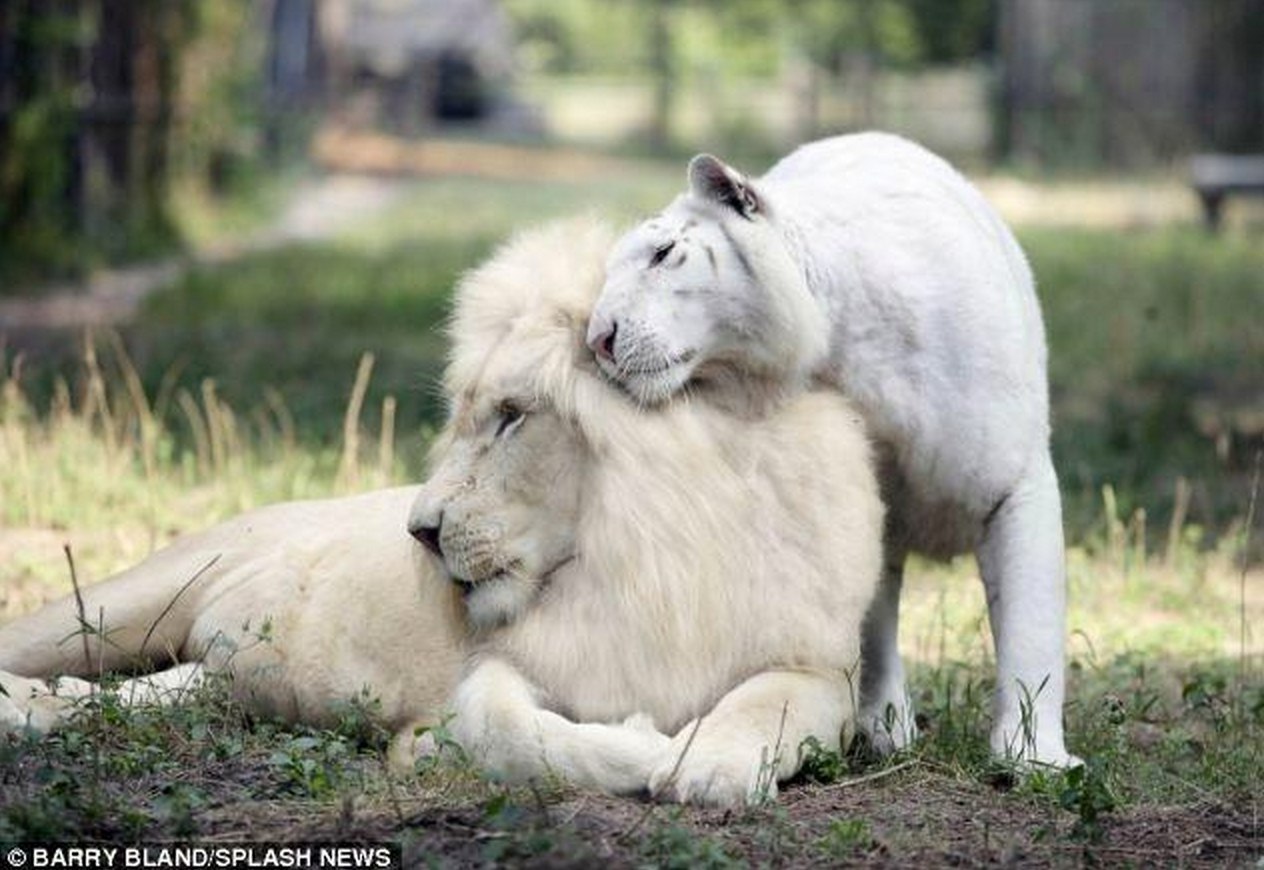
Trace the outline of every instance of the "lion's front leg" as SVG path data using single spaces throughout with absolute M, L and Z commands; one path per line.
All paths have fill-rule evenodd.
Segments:
M 686 725 L 672 741 L 650 777 L 650 793 L 680 802 L 720 806 L 760 803 L 776 796 L 778 782 L 792 777 L 802 764 L 804 742 L 812 736 L 826 749 L 838 750 L 843 730 L 854 716 L 854 691 L 847 676 L 833 671 L 781 671 L 762 672 L 737 686 L 700 720 Z
M 634 716 L 621 724 L 575 723 L 539 705 L 536 689 L 511 664 L 495 658 L 482 661 L 458 686 L 454 699 L 453 736 L 478 762 L 496 776 L 511 781 L 524 781 L 552 773 L 572 782 L 619 795 L 645 791 L 653 765 L 669 743 L 669 738 L 656 730 L 646 717 Z

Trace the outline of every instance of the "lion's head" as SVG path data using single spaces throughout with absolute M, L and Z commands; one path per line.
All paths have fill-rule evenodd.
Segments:
M 538 403 L 524 372 L 492 372 L 482 388 L 458 400 L 442 456 L 415 503 L 409 521 L 409 531 L 443 559 L 450 574 L 464 592 L 471 621 L 479 627 L 509 622 L 529 603 L 546 577 L 573 557 L 580 496 L 582 451 L 575 428 L 549 406 Z
M 433 451 L 432 473 L 415 502 L 409 520 L 409 531 L 442 558 L 451 576 L 463 589 L 471 622 L 481 628 L 509 622 L 528 604 L 551 573 L 574 557 L 587 449 L 571 406 L 586 391 L 577 388 L 576 379 L 598 380 L 598 372 L 583 345 L 584 324 L 604 253 L 612 242 L 610 232 L 590 221 L 570 221 L 522 236 L 461 282 L 450 332 L 453 350 L 445 378 L 446 394 L 451 397 L 449 420 Z

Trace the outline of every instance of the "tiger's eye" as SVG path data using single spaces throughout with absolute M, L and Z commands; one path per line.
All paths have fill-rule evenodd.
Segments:
M 648 266 L 653 267 L 659 265 L 673 249 L 676 243 L 673 241 L 656 248 Z

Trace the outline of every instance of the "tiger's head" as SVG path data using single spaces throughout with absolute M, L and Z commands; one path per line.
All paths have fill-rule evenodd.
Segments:
M 782 381 L 796 381 L 817 365 L 826 352 L 826 321 L 810 295 L 802 268 L 789 252 L 773 205 L 746 176 L 711 155 L 695 156 L 688 168 L 689 190 L 656 215 L 625 234 L 608 257 L 605 284 L 588 324 L 587 341 L 603 371 L 642 403 L 662 402 L 690 383 L 702 383 L 734 372 Z

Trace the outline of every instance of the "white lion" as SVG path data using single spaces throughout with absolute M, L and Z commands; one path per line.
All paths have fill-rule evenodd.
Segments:
M 701 403 L 680 403 L 646 414 L 608 385 L 584 347 L 584 328 L 612 237 L 591 223 L 567 223 L 522 237 L 459 287 L 447 384 L 454 404 L 431 480 L 424 487 L 263 509 L 183 540 L 115 579 L 85 590 L 85 621 L 103 626 L 106 644 L 89 635 L 87 656 L 76 636 L 77 606 L 69 599 L 0 629 L 0 668 L 33 677 L 184 664 L 128 687 L 148 699 L 207 670 L 230 669 L 235 692 L 251 705 L 293 719 L 318 722 L 361 689 L 381 698 L 384 722 L 398 732 L 392 757 L 409 758 L 416 728 L 455 710 L 450 728 L 486 767 L 513 780 L 550 772 L 613 792 L 656 791 L 678 800 L 730 804 L 775 792 L 775 782 L 796 772 L 807 736 L 835 749 L 854 711 L 849 681 L 857 677 L 861 622 L 880 573 L 882 510 L 859 417 L 836 394 L 803 394 L 769 417 L 749 421 Z M 70 709 L 40 683 L 9 679 L 10 716 L 44 711 L 50 724 Z M 443 566 L 402 532 L 411 505 L 410 530 L 443 556 Z M 64 689 L 73 697 L 89 687 L 73 679 Z
M 942 160 L 908 140 L 869 132 L 804 145 L 753 182 L 709 154 L 696 157 L 689 166 L 690 190 L 623 237 L 610 257 L 606 283 L 589 324 L 588 341 L 606 371 L 642 402 L 657 403 L 685 388 L 709 400 L 761 413 L 814 378 L 839 389 L 859 407 L 880 447 L 884 493 L 890 506 L 884 581 L 865 629 L 862 725 L 881 749 L 903 746 L 916 735 L 896 640 L 903 563 L 910 550 L 941 558 L 973 548 L 981 566 L 997 653 L 998 679 L 991 747 L 1000 755 L 1059 765 L 1072 764 L 1063 736 L 1065 582 L 1060 496 L 1050 456 L 1045 338 L 1030 268 L 1010 231 L 974 187 Z

